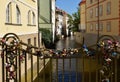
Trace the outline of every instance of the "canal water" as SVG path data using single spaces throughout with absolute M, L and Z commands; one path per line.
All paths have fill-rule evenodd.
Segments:
M 39 80 L 39 82 L 81 82 L 81 75 L 79 71 L 76 71 L 78 67 L 81 67 L 82 65 L 77 66 L 77 64 L 76 64 L 78 61 L 77 62 L 75 58 L 70 58 L 72 59 L 50 59 L 52 60 L 52 64 L 51 64 L 48 65 L 45 70 L 45 77 L 43 77 L 44 75 L 42 71 L 39 75 L 39 77 L 37 77 L 34 81 L 34 82 L 38 82 L 38 78 Z M 68 49 L 69 48 L 80 48 L 80 44 L 77 44 L 75 41 L 75 40 L 74 36 L 70 36 L 72 37 L 62 38 L 56 43 L 56 49 L 59 50 L 63 50 L 64 48 Z M 51 66 L 49 65 L 52 65 L 52 69 L 51 70 Z
M 78 71 L 77 61 L 78 62 L 76 59 L 77 58 L 73 58 L 69 59 L 58 59 L 56 64 L 56 59 L 53 59 L 53 80 L 54 78 L 53 82 L 56 82 L 56 78 L 57 78 L 57 82 L 81 82 L 81 75 L 83 75 L 79 72 Z M 80 48 L 81 47 L 80 44 L 76 43 L 75 40 L 74 36 L 70 36 L 72 37 L 63 38 L 57 42 L 56 47 L 57 50 L 63 50 L 65 47 L 66 49 L 73 48 Z M 58 64 L 57 66 L 55 65 Z
M 43 79 L 43 74 L 40 74 L 40 77 L 37 77 L 41 80 L 39 82 L 102 82 L 103 77 L 102 76 L 100 73 L 100 69 L 102 68 L 102 58 L 100 58 L 101 53 L 98 52 L 95 57 L 82 56 L 78 58 L 62 59 L 52 59 L 52 63 L 51 62 L 47 69 L 45 69 L 46 74 L 45 77 L 44 81 Z M 63 38 L 59 40 L 56 44 L 56 49 L 59 50 L 63 50 L 65 48 L 80 48 L 81 46 L 81 45 L 75 42 L 75 40 L 74 36 L 70 36 L 72 37 Z M 110 82 L 120 82 L 120 58 L 115 62 L 114 58 L 113 60 L 113 64 L 111 65 L 113 72 L 113 74 L 110 78 L 109 76 Z M 33 82 L 38 82 L 37 80 L 37 78 L 36 81 Z M 80 54 L 81 55 L 84 53 Z M 52 68 L 51 66 L 52 65 Z

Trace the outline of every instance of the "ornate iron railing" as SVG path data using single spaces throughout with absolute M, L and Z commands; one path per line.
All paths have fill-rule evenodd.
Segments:
M 72 48 L 60 50 L 48 49 L 40 48 L 30 45 L 32 44 L 27 44 L 21 41 L 17 35 L 13 33 L 8 33 L 1 39 L 0 44 L 2 47 L 1 53 L 2 63 L 2 82 L 22 82 L 21 71 L 21 63 L 24 62 L 25 70 L 25 72 L 24 81 L 27 82 L 28 75 L 27 62 L 27 55 L 31 55 L 31 82 L 32 82 L 35 80 L 33 74 L 34 76 L 33 69 L 34 71 L 33 60 L 33 56 L 36 56 L 37 58 L 37 77 L 38 77 L 36 81 L 39 82 L 41 82 L 39 76 L 41 76 L 43 77 L 43 82 L 46 82 L 46 71 L 45 69 L 47 64 L 46 63 L 46 59 L 50 58 L 50 69 L 52 69 L 52 60 L 55 59 L 56 63 L 55 65 L 56 69 L 54 76 L 52 72 L 53 71 L 49 71 L 49 77 L 50 77 L 49 81 L 52 82 L 66 82 L 65 77 L 65 59 L 69 59 L 69 65 L 68 65 L 70 69 L 66 70 L 70 73 L 68 73 L 69 76 L 67 77 L 69 77 L 67 81 L 69 82 L 73 82 L 72 79 L 72 75 L 70 75 L 69 74 L 71 74 L 72 70 L 71 71 L 72 65 L 71 60 L 74 59 L 75 59 L 75 78 L 77 78 L 73 81 L 78 82 L 79 82 L 81 77 L 82 80 L 80 81 L 84 82 L 85 82 L 84 71 L 85 61 L 84 58 L 89 57 L 90 59 L 93 58 L 98 58 L 99 63 L 97 64 L 101 64 L 101 65 L 100 69 L 97 69 L 96 72 L 96 82 L 102 82 L 100 81 L 106 82 L 104 81 L 110 82 L 108 81 L 114 82 L 118 82 L 117 81 L 112 79 L 113 75 L 113 73 L 116 78 L 118 74 L 114 74 L 116 73 L 116 66 L 114 70 L 112 66 L 114 65 L 113 61 L 113 59 L 116 64 L 116 59 L 115 59 L 118 53 L 119 43 L 118 41 L 114 41 L 116 40 L 112 37 L 107 35 L 100 37 L 95 46 L 97 50 L 91 48 L 86 46 L 83 41 L 83 46 L 82 44 L 81 48 L 71 49 Z M 78 65 L 78 61 L 81 57 L 82 58 L 83 66 L 83 71 L 82 78 L 79 74 Z M 40 69 L 40 59 L 44 60 L 43 61 L 43 71 L 42 75 L 40 75 L 39 71 Z M 60 58 L 62 61 L 62 72 L 61 74 L 58 72 L 59 62 L 58 64 Z M 93 82 L 91 78 L 91 72 L 89 75 L 89 82 Z M 101 55 L 97 55 L 97 52 L 101 52 Z M 59 75 L 61 75 L 61 81 L 60 79 Z M 51 77 L 53 76 L 57 78 L 55 78 Z M 100 59 L 101 58 L 103 59 Z

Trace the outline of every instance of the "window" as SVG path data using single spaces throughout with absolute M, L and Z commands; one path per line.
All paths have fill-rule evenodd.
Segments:
M 101 4 L 99 7 L 99 15 L 102 16 L 103 14 L 103 6 Z
M 98 29 L 98 23 L 96 23 L 96 32 Z
M 17 5 L 16 7 L 16 14 L 17 18 L 16 16 L 17 20 L 17 24 L 20 24 L 21 22 L 20 15 L 20 11 Z
M 107 10 L 107 15 L 111 14 L 111 2 L 108 2 L 107 5 L 107 6 L 106 10 L 107 8 L 106 12 Z
M 28 24 L 31 24 L 30 20 L 31 22 L 31 19 L 30 10 L 29 12 L 28 10 Z
M 106 27 L 107 32 L 110 32 L 111 30 L 111 22 L 107 22 L 107 27 L 106 25 L 107 29 Z
M 101 21 L 100 23 L 99 27 L 100 25 L 99 30 L 102 31 L 103 31 L 103 23 Z
M 36 23 L 35 17 L 35 13 L 33 11 L 29 10 L 28 13 L 28 25 L 35 25 Z
M 12 14 L 11 13 L 12 9 L 11 11 L 12 7 L 11 9 L 11 4 L 10 2 L 7 6 L 6 11 L 6 23 L 11 23 L 12 22 L 11 20 Z
M 90 3 L 94 2 L 92 1 L 94 0 L 90 0 Z
M 33 11 L 32 14 L 32 24 L 35 25 L 35 15 Z
M 98 7 L 95 8 L 96 16 L 98 16 Z
M 90 18 L 94 17 L 93 16 L 93 9 L 90 9 Z
M 93 31 L 93 24 L 90 24 L 90 31 Z

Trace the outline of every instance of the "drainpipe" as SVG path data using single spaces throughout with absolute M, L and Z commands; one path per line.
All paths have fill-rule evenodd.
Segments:
M 98 29 L 97 40 L 99 39 L 99 29 L 100 31 L 99 22 L 99 0 L 98 1 Z
M 99 0 L 98 1 L 97 5 L 98 3 L 98 17 L 97 22 L 98 20 L 98 27 L 97 36 L 97 40 L 98 42 L 99 37 L 99 29 L 100 31 L 99 24 Z M 96 70 L 96 82 L 99 82 L 98 76 L 99 72 L 98 74 L 99 70 Z M 96 59 L 97 62 L 99 63 L 100 60 L 98 59 L 100 58 L 99 55 L 96 55 L 97 58 Z M 97 52 L 98 50 L 98 48 L 96 47 Z M 100 80 L 101 82 L 101 77 Z M 96 42 L 96 43 L 97 43 L 97 42 Z
M 37 10 L 38 20 L 37 18 L 38 26 L 38 47 L 40 47 L 40 37 L 39 24 L 39 16 L 40 18 L 39 13 L 40 15 L 39 10 L 39 0 L 37 0 Z
M 38 17 L 37 21 L 38 25 L 38 46 L 40 49 L 40 37 L 39 24 L 39 16 L 40 18 L 39 13 L 39 2 L 41 1 L 37 0 L 37 13 Z M 37 78 L 38 76 L 37 82 L 39 82 L 40 81 L 39 76 L 39 56 L 37 56 Z

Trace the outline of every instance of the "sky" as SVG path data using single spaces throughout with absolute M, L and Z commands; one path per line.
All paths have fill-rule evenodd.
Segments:
M 56 0 L 56 6 L 61 9 L 72 15 L 72 13 L 76 12 L 77 11 L 77 7 L 79 7 L 79 5 L 77 4 L 79 4 L 81 0 Z

